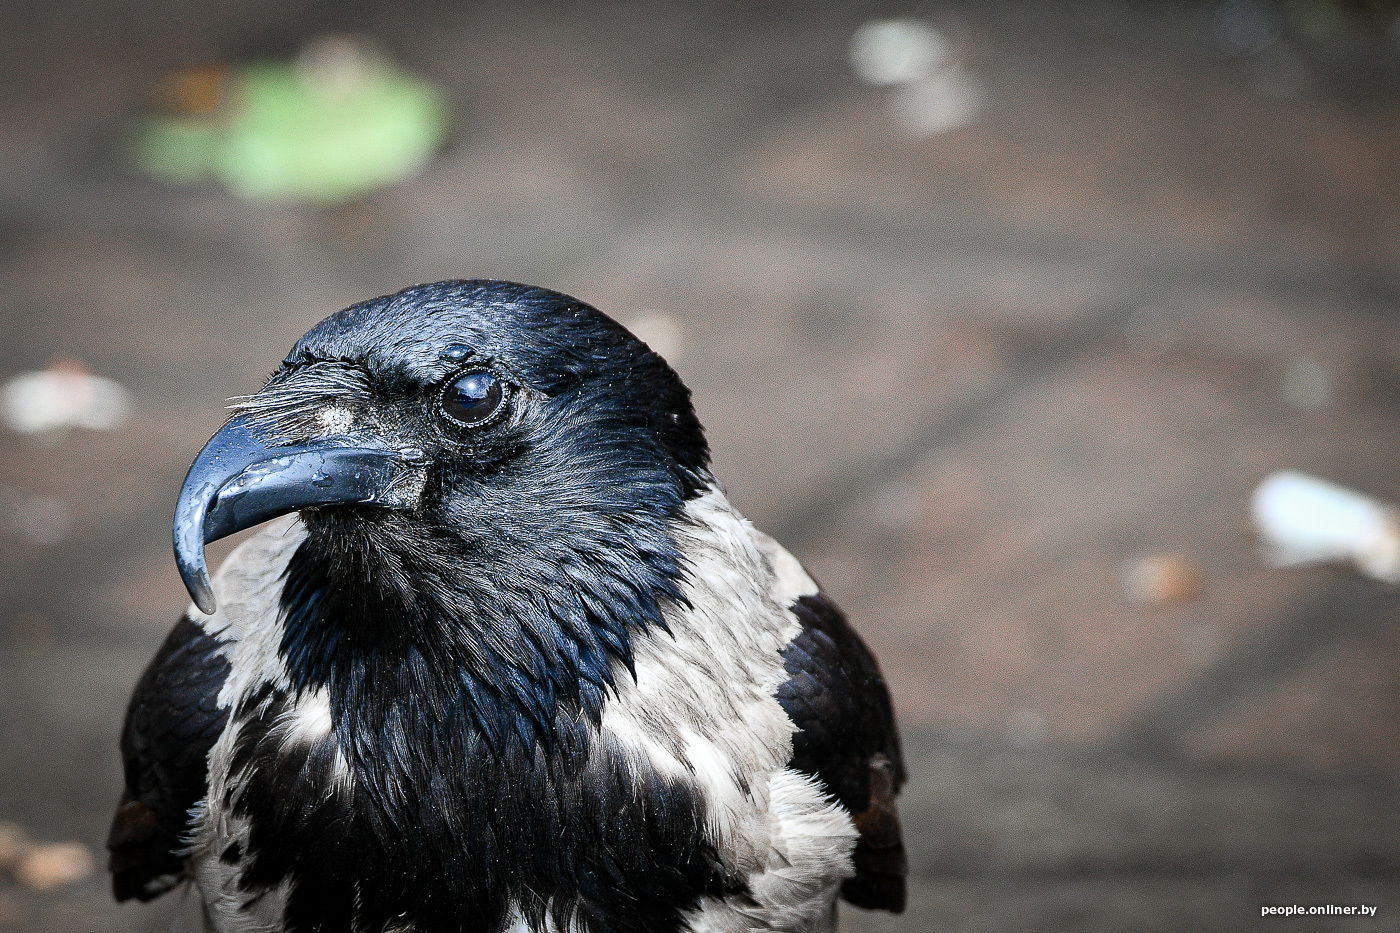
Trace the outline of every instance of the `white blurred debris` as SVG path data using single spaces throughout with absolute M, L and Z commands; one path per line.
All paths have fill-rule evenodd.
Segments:
M 64 500 L 54 497 L 32 494 L 0 484 L 0 528 L 18 535 L 35 544 L 46 546 L 59 543 L 67 537 L 72 529 L 73 521 L 72 510 Z
M 849 48 L 851 66 L 860 79 L 871 85 L 894 87 L 892 109 L 899 124 L 913 136 L 928 137 L 968 124 L 982 107 L 985 95 L 981 85 L 963 70 L 950 41 L 944 34 L 922 19 L 903 18 L 869 21 L 853 34 Z
M 27 372 L 14 376 L 0 388 L 0 416 L 9 428 L 19 433 L 32 434 L 50 433 L 74 427 L 105 431 L 119 428 L 130 414 L 130 396 L 125 388 L 113 380 L 91 374 L 80 364 L 68 361 L 56 364 L 44 370 Z
M 1146 556 L 1127 562 L 1122 569 L 1122 583 L 1125 594 L 1132 602 L 1142 605 L 1157 606 L 1188 602 L 1198 597 L 1204 589 L 1204 581 L 1201 572 L 1190 558 L 1178 553 Z
M 858 77 L 870 85 L 883 86 L 913 83 L 929 76 L 946 65 L 952 50 L 949 41 L 926 21 L 911 18 L 870 21 L 862 25 L 852 36 L 849 46 L 850 62 Z
M 1266 546 L 1266 558 L 1279 567 L 1337 560 L 1353 560 L 1365 574 L 1387 583 L 1400 583 L 1400 514 L 1393 508 L 1357 492 L 1299 472 L 1281 470 L 1265 478 L 1252 496 L 1253 521 Z
M 1287 403 L 1293 408 L 1303 411 L 1320 411 L 1329 407 L 1333 397 L 1333 381 L 1327 369 L 1312 357 L 1301 357 L 1290 362 L 1283 375 L 1282 393 Z
M 60 842 L 31 846 L 23 856 L 15 869 L 15 877 L 22 884 L 35 890 L 46 891 L 81 880 L 92 873 L 94 866 L 94 858 L 87 846 L 77 842 Z
M 928 137 L 969 124 L 983 105 L 984 93 L 980 85 L 968 76 L 956 70 L 950 70 L 898 89 L 894 94 L 893 107 L 898 121 L 910 134 L 921 137 Z
M 23 828 L 16 824 L 0 822 L 0 872 L 12 874 L 20 883 L 35 890 L 46 891 L 83 879 L 93 872 L 94 859 L 90 848 L 78 842 L 36 843 Z
M 646 312 L 641 316 L 628 322 L 626 326 L 639 339 L 668 362 L 678 358 L 684 349 L 684 333 L 680 323 L 676 318 L 663 312 Z

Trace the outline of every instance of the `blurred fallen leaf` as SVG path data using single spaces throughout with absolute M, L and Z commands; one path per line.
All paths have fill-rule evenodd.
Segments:
M 299 201 L 322 206 L 339 206 L 418 173 L 447 139 L 450 105 L 438 87 L 404 71 L 371 43 L 351 37 L 330 35 L 314 38 L 294 61 L 259 62 L 179 73 L 163 82 L 156 95 L 163 109 L 144 115 L 132 129 L 132 158 L 143 172 L 171 182 L 186 183 L 212 177 L 220 180 L 241 197 L 253 201 Z

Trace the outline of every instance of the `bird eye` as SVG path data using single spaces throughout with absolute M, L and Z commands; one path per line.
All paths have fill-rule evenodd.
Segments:
M 443 397 L 443 410 L 453 420 L 465 426 L 476 427 L 485 423 L 501 408 L 505 395 L 503 384 L 492 374 L 485 372 L 470 372 L 461 376 L 448 386 Z

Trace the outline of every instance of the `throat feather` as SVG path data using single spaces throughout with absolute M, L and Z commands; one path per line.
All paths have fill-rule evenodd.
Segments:
M 413 719 L 421 731 L 456 730 L 496 755 L 511 745 L 551 750 L 577 726 L 599 723 L 602 706 L 617 676 L 631 676 L 633 635 L 652 626 L 664 628 L 662 604 L 679 600 L 680 562 L 673 549 L 654 549 L 656 560 L 637 559 L 635 548 L 599 548 L 592 552 L 493 554 L 489 561 L 481 548 L 459 541 L 409 539 L 405 531 L 381 523 L 347 532 L 342 519 L 327 528 L 308 521 L 308 536 L 288 563 L 281 601 L 283 633 L 279 649 L 294 691 L 325 691 L 334 727 L 347 747 L 395 741 L 385 730 Z

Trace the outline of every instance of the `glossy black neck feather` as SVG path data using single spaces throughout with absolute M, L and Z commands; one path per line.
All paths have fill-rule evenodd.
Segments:
M 663 607 L 681 602 L 682 563 L 665 519 L 636 513 L 572 528 L 522 529 L 532 516 L 499 514 L 489 530 L 473 536 L 426 535 L 409 520 L 367 509 L 342 508 L 304 515 L 308 536 L 288 564 L 281 604 L 284 628 L 280 649 L 294 690 L 327 689 L 339 728 L 358 715 L 413 702 L 442 726 L 453 717 L 453 728 L 470 730 L 497 754 L 511 744 L 552 747 L 561 728 L 574 721 L 597 723 L 605 696 L 617 676 L 633 669 L 633 635 L 650 628 L 664 629 Z

